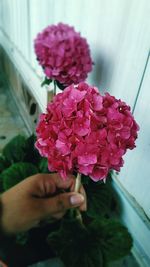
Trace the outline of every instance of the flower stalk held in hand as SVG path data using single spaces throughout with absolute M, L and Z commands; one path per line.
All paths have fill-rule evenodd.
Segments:
M 48 158 L 48 166 L 49 170 L 58 172 L 63 179 L 67 179 L 68 175 L 75 172 L 78 173 L 76 180 L 75 191 L 79 190 L 81 183 L 81 175 L 83 174 L 90 177 L 94 181 L 105 180 L 110 170 L 114 170 L 119 171 L 123 164 L 123 157 L 127 150 L 135 148 L 135 142 L 139 128 L 132 115 L 129 106 L 107 93 L 103 96 L 99 93 L 98 89 L 85 83 L 81 83 L 76 86 L 72 85 L 68 87 L 61 93 L 56 95 L 48 105 L 46 113 L 41 114 L 37 128 L 37 137 L 36 146 L 42 156 Z M 110 219 L 103 218 L 93 220 L 89 224 L 86 220 L 83 226 L 81 213 L 76 210 L 76 219 L 63 221 L 58 232 L 49 235 L 48 240 L 67 267 L 82 266 L 105 266 L 105 263 L 110 261 L 110 259 L 115 259 L 128 253 L 132 245 L 132 240 L 128 232 L 117 223 Z M 88 181 L 88 185 L 92 191 L 92 182 Z M 117 258 L 114 251 L 117 251 Z M 97 199 L 97 204 L 100 204 Z

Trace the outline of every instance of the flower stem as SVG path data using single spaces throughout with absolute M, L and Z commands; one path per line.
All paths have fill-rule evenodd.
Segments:
M 74 190 L 75 192 L 79 192 L 79 190 L 81 186 L 81 174 L 79 173 L 78 172 L 75 184 L 75 189 Z M 80 211 L 78 210 L 80 209 L 76 209 L 76 218 L 82 225 L 83 223 L 82 216 Z
M 79 192 L 79 190 L 81 186 L 81 174 L 79 173 L 78 172 L 76 180 L 75 187 L 74 191 L 77 192 Z
M 54 88 L 53 93 L 54 97 L 56 94 L 56 90 L 57 84 L 55 79 L 54 81 Z

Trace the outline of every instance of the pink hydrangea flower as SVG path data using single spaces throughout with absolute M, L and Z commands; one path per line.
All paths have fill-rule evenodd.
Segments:
M 35 51 L 38 60 L 41 66 L 42 66 L 47 77 L 58 81 L 65 86 L 67 86 L 73 83 L 76 84 L 86 79 L 87 75 L 92 69 L 92 59 L 91 59 L 89 47 L 85 38 L 81 37 L 79 33 L 75 32 L 74 28 L 62 23 L 57 24 L 59 25 L 52 25 L 47 27 L 40 33 L 37 36 L 34 43 Z
M 125 103 L 106 93 L 104 96 L 100 95 L 98 89 L 85 83 L 81 83 L 77 86 L 72 85 L 68 87 L 61 93 L 55 96 L 52 102 L 48 104 L 47 113 L 40 115 L 39 123 L 36 130 L 37 136 L 36 146 L 42 156 L 48 158 L 48 166 L 50 171 L 57 171 L 65 180 L 66 176 L 74 171 L 90 176 L 92 180 L 97 181 L 106 178 L 108 173 L 111 169 L 119 171 L 123 164 L 123 155 L 126 153 L 127 149 L 133 149 L 135 146 L 135 142 L 139 128 L 132 115 L 129 107 Z

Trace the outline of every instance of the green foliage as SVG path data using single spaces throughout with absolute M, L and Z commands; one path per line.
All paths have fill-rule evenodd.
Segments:
M 52 81 L 52 79 L 50 79 L 46 77 L 45 77 L 44 81 L 41 83 L 41 87 L 43 87 L 45 85 L 49 85 Z
M 120 223 L 111 219 L 102 219 L 93 221 L 87 228 L 82 225 L 76 220 L 72 220 L 66 221 L 64 220 L 59 231 L 51 233 L 48 237 L 48 242 L 52 248 L 56 251 L 58 256 L 62 259 L 66 267 L 73 267 L 77 266 L 82 267 L 102 267 L 106 266 L 109 261 L 116 260 L 128 254 L 132 246 L 132 241 L 131 237 L 126 228 Z
M 56 79 L 56 83 L 59 89 L 63 90 L 67 87 L 65 86 L 58 81 Z
M 81 182 L 84 186 L 89 184 L 91 180 L 89 177 L 83 174 L 82 174 L 81 178 Z M 77 176 L 77 173 L 74 173 L 75 176 Z
M 9 189 L 10 188 L 23 180 L 28 177 L 37 173 L 38 173 L 38 169 L 32 164 L 31 163 L 19 162 L 20 163 L 15 163 L 11 166 L 5 170 L 1 173 L 1 178 L 3 182 L 3 187 L 4 191 Z
M 25 140 L 24 156 L 23 161 L 25 162 L 29 162 L 35 164 L 37 167 L 40 162 L 42 158 L 41 157 L 38 151 L 35 147 L 36 136 L 33 134 Z
M 87 228 L 83 227 L 77 220 L 63 220 L 63 222 L 59 231 L 51 233 L 48 237 L 48 242 L 52 248 L 56 251 L 58 256 L 61 258 L 64 263 L 66 267 L 95 267 L 104 266 L 102 252 L 100 246 L 98 246 L 97 242 Z
M 3 189 L 3 181 L 1 175 L 0 176 L 0 192 L 1 194 L 4 190 Z
M 22 245 L 22 246 L 26 244 L 29 238 L 29 232 L 23 232 L 16 235 L 16 244 Z
M 48 169 L 48 162 L 46 158 L 41 158 L 41 160 L 39 162 L 38 166 L 40 173 L 49 173 L 50 171 Z
M 5 159 L 3 156 L 0 156 L 0 173 L 4 170 L 9 166 L 9 162 L 6 160 Z
M 7 162 L 13 163 L 23 161 L 25 154 L 25 148 L 26 138 L 23 136 L 19 135 L 15 137 L 4 147 L 4 148 L 2 152 L 4 157 Z
M 30 137 L 26 138 L 24 136 L 18 135 L 15 137 L 4 147 L 3 151 L 3 155 L 4 156 L 0 157 L 0 171 L 5 169 L 10 165 L 17 162 L 28 162 L 32 163 L 38 167 L 42 172 L 48 172 L 48 169 L 46 168 L 47 160 L 42 158 L 39 153 L 35 146 L 36 137 L 33 133 Z
M 27 138 L 23 136 L 19 135 L 15 136 L 4 148 L 2 152 L 2 156 L 0 156 L 0 192 L 2 192 L 13 186 L 22 180 L 29 176 L 39 172 L 42 173 L 48 173 L 48 166 L 47 159 L 41 157 L 36 148 L 35 149 L 35 144 L 36 138 L 34 134 Z
M 104 183 L 98 182 L 96 183 L 91 180 L 88 182 L 89 183 L 84 185 L 86 192 L 87 195 L 88 209 L 87 213 L 89 217 L 94 218 L 98 218 L 102 216 L 108 215 L 110 213 L 112 201 L 114 197 L 113 198 L 113 193 L 109 183 Z
M 128 255 L 132 247 L 132 239 L 126 227 L 124 226 L 118 221 L 111 219 L 104 219 L 104 218 L 100 220 L 96 220 L 91 223 L 90 228 L 93 234 L 97 240 L 100 240 L 100 244 L 107 262 L 115 260 L 117 260 L 122 257 Z

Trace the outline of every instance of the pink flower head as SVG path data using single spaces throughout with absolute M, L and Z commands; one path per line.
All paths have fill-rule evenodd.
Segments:
M 90 176 L 92 180 L 96 181 L 101 180 L 106 178 L 108 173 L 111 169 L 119 171 L 123 164 L 123 155 L 126 153 L 127 149 L 133 149 L 135 146 L 135 142 L 139 128 L 130 111 L 130 107 L 123 102 L 110 95 L 107 93 L 103 96 L 99 93 L 98 89 L 85 83 L 81 83 L 77 86 L 72 85 L 68 87 L 61 93 L 55 96 L 52 102 L 48 104 L 47 113 L 40 116 L 39 122 L 36 130 L 37 136 L 36 146 L 42 156 L 48 158 L 48 166 L 50 171 L 57 171 L 65 180 L 66 176 L 74 171 Z
M 67 86 L 73 83 L 76 84 L 86 79 L 87 75 L 92 69 L 92 59 L 91 59 L 89 47 L 85 38 L 81 37 L 79 33 L 75 32 L 74 28 L 62 23 L 57 24 L 59 25 L 52 25 L 47 27 L 40 33 L 37 36 L 34 43 L 35 51 L 39 63 L 43 68 L 45 73 L 48 78 L 56 80 L 65 86 Z

